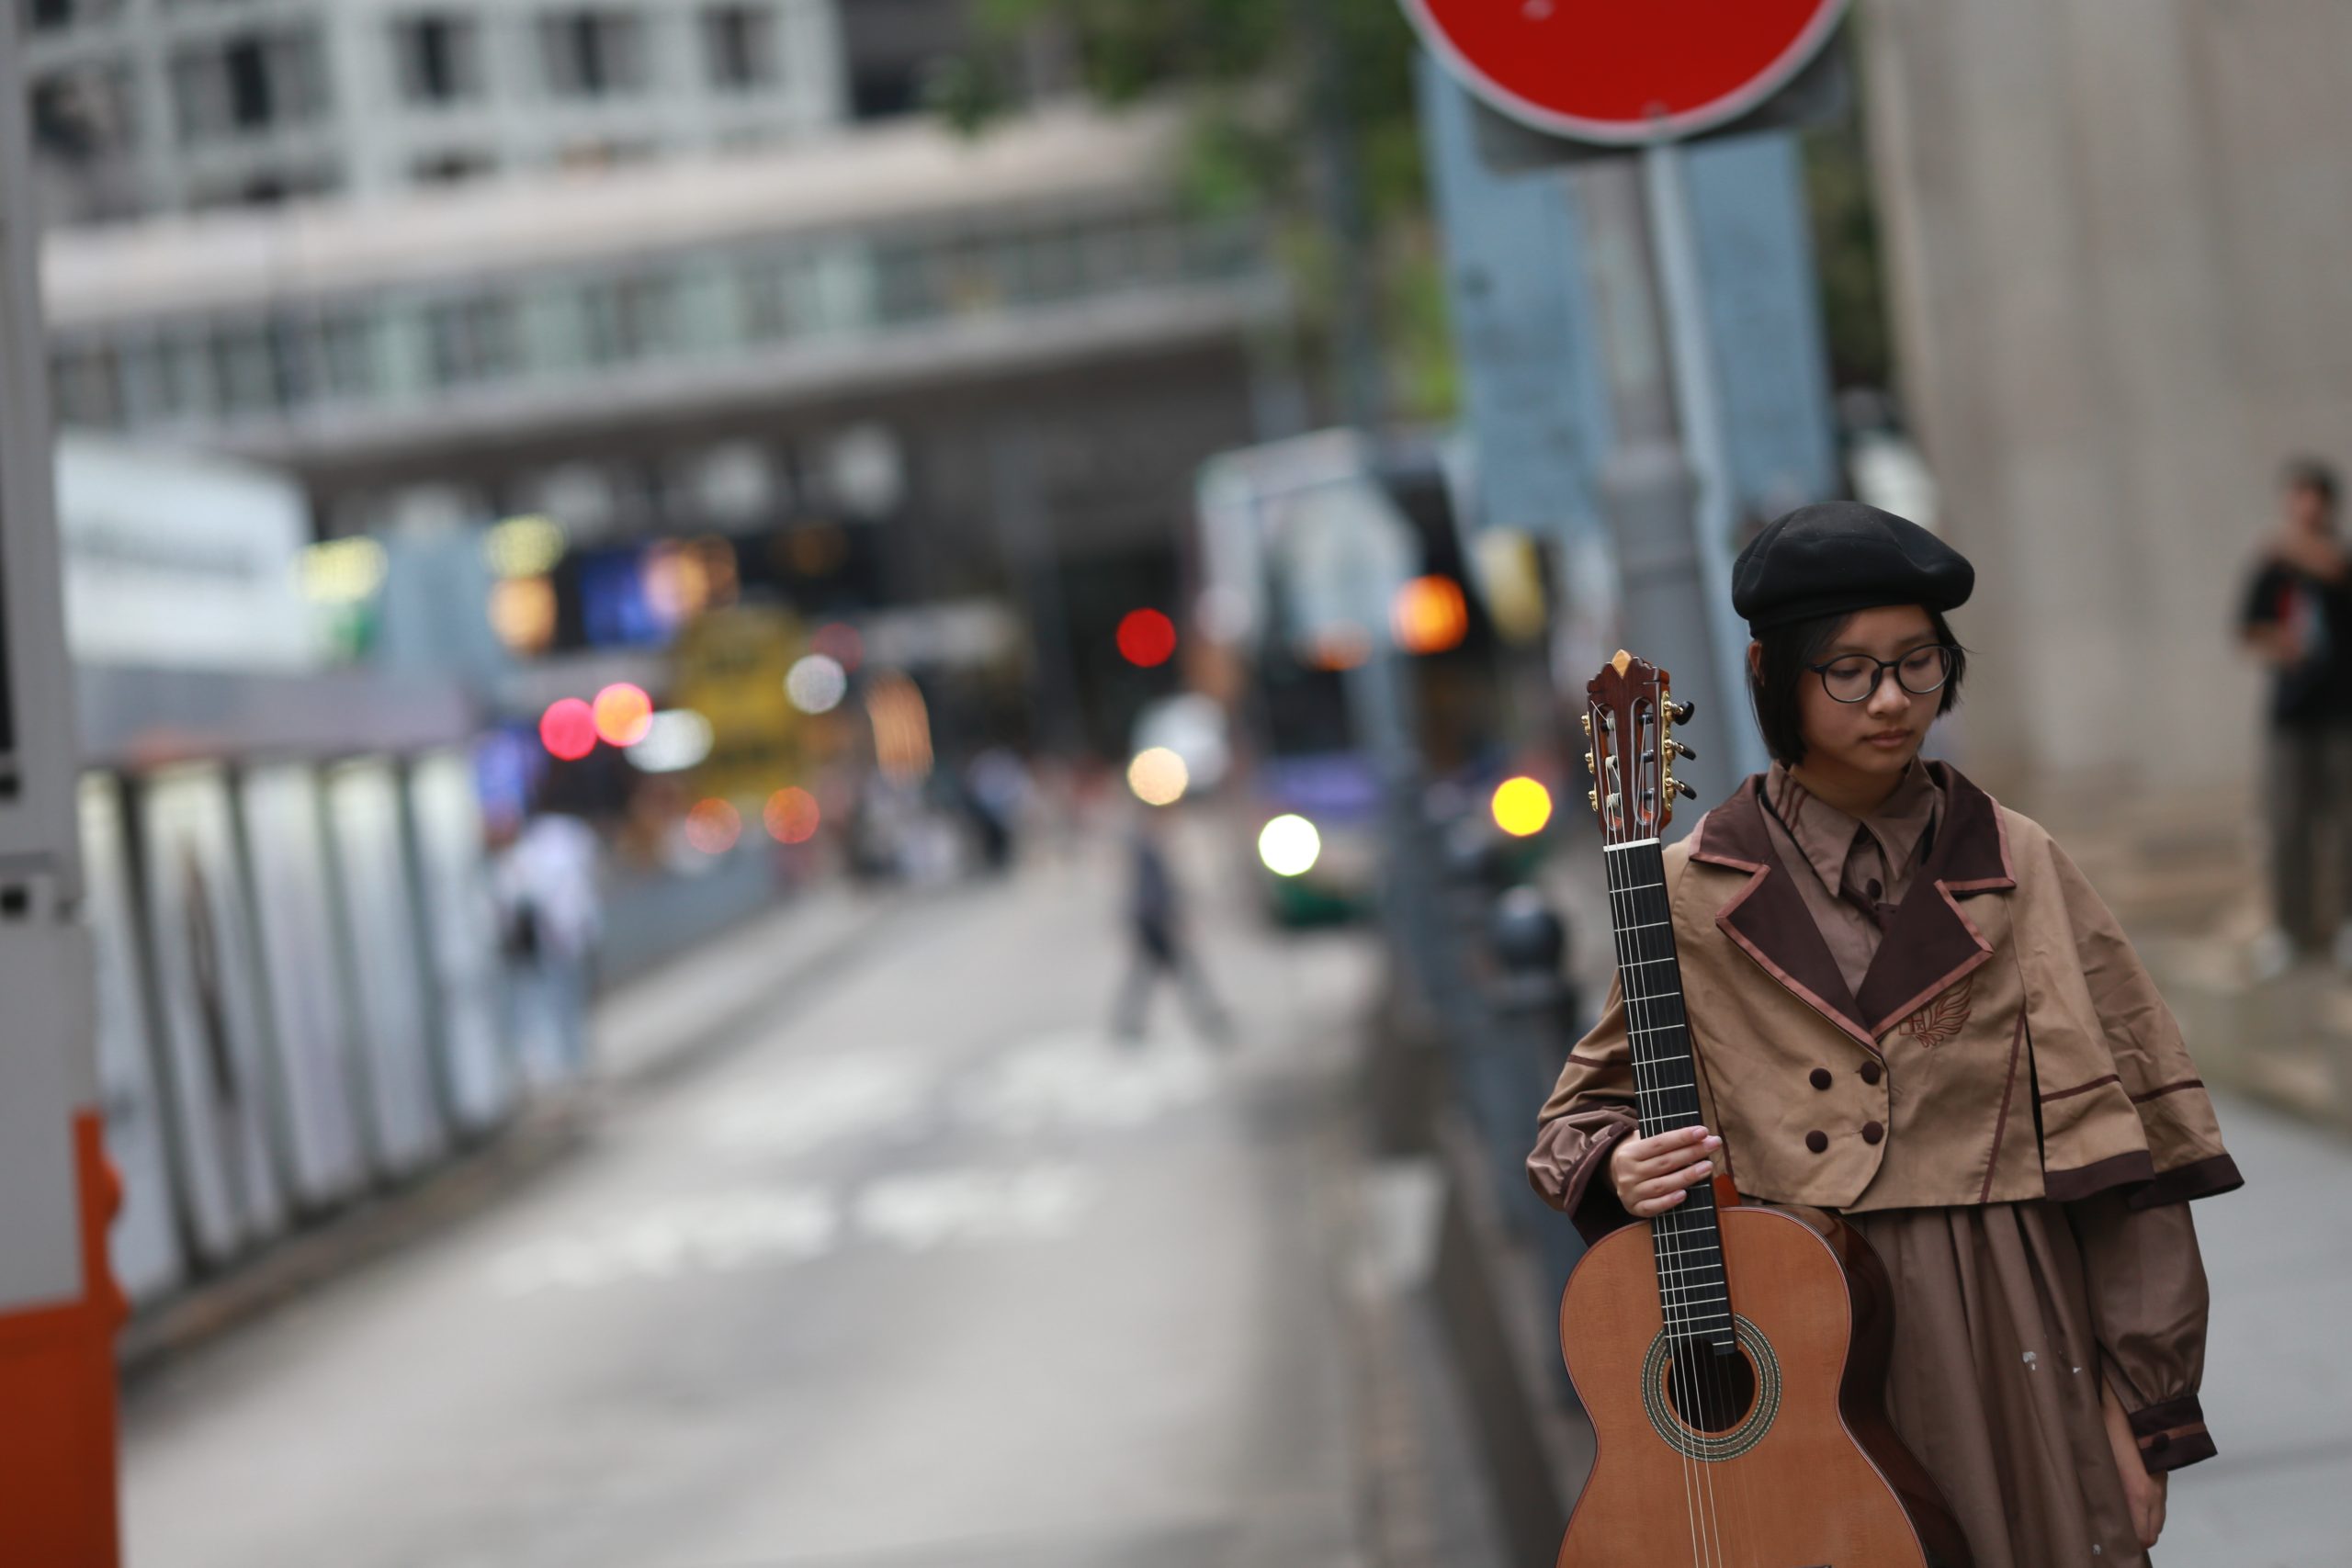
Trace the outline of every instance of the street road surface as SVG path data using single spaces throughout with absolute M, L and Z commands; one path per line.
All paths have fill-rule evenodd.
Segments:
M 1334 1292 L 1330 1207 L 1349 1146 L 1343 1089 L 1371 977 L 1362 938 L 1277 939 L 1239 913 L 1209 942 L 1210 970 L 1242 1022 L 1229 1055 L 1190 1039 L 1167 995 L 1140 1048 L 1104 1035 L 1122 953 L 1119 887 L 1102 861 L 950 895 L 885 927 L 874 950 L 842 965 L 725 1055 L 608 1105 L 592 1145 L 494 1207 L 187 1358 L 133 1393 L 126 1416 L 126 1517 L 131 1568 L 944 1568 L 1350 1563 L 1356 1556 L 1347 1337 Z

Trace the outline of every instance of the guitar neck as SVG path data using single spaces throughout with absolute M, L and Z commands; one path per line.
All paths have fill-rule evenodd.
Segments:
M 1634 1068 L 1640 1133 L 1645 1137 L 1701 1124 L 1702 1114 L 1664 873 L 1662 843 L 1652 838 L 1605 847 L 1604 856 L 1616 954 Z M 1687 1190 L 1683 1201 L 1651 1222 L 1663 1305 L 1669 1330 L 1727 1347 L 1734 1337 L 1712 1183 L 1702 1182 Z

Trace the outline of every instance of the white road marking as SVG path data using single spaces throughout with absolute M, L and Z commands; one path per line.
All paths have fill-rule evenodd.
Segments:
M 1067 1235 L 1086 1205 L 1091 1192 L 1082 1175 L 1074 1167 L 1056 1165 L 1005 1171 L 968 1168 L 927 1171 L 884 1179 L 868 1185 L 856 1198 L 854 1212 L 859 1235 L 911 1251 L 926 1251 L 943 1245 L 1043 1240 Z
M 934 1086 L 921 1059 L 904 1052 L 876 1052 L 807 1063 L 787 1073 L 764 1077 L 753 1087 L 732 1096 L 702 1117 L 703 1131 L 715 1145 L 736 1152 L 800 1154 L 834 1143 L 909 1125 L 923 1116 Z
M 1050 1127 L 1131 1128 L 1207 1099 L 1216 1087 L 1220 1064 L 1200 1046 L 1165 1038 L 1129 1045 L 1088 1032 L 1071 1032 L 1012 1050 L 984 1067 L 951 1107 L 956 1114 L 975 1126 L 1002 1134 L 1027 1134 Z
M 492 1294 L 514 1299 L 547 1292 L 594 1290 L 623 1283 L 813 1262 L 857 1241 L 912 1253 L 949 1247 L 1050 1241 L 1069 1234 L 1091 1203 L 1092 1189 L 1081 1172 L 1066 1165 L 1034 1165 L 1011 1169 L 968 1167 L 911 1172 L 869 1181 L 843 1200 L 819 1187 L 727 1192 L 666 1202 L 571 1234 L 526 1243 L 493 1258 L 487 1278 Z

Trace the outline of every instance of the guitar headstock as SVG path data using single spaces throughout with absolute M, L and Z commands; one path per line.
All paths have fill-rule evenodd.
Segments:
M 1677 794 L 1695 797 L 1696 790 L 1673 776 L 1673 762 L 1696 754 L 1672 737 L 1672 726 L 1690 720 L 1692 704 L 1674 705 L 1668 673 L 1622 649 L 1588 683 L 1584 731 L 1589 746 L 1585 761 L 1596 783 L 1589 796 L 1607 843 L 1622 844 L 1661 836 L 1670 820 Z

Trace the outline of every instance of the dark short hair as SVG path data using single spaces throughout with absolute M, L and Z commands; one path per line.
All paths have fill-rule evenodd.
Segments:
M 1853 613 L 1846 613 L 1818 617 L 1765 630 L 1758 635 L 1759 656 L 1749 680 L 1751 702 L 1760 732 L 1771 755 L 1788 767 L 1802 763 L 1806 751 L 1801 719 L 1803 682 L 1819 679 L 1811 667 L 1823 661 Z M 1957 705 L 1967 665 L 1967 652 L 1957 641 L 1942 612 L 1928 610 L 1935 639 L 1953 649 L 1951 673 L 1941 690 L 1938 715 L 1948 713 Z
M 2289 490 L 2306 489 L 2317 494 L 2331 513 L 2336 508 L 2339 491 L 2339 482 L 2335 469 L 2324 460 L 2309 457 L 2297 457 L 2285 464 L 2282 470 L 2282 485 Z

